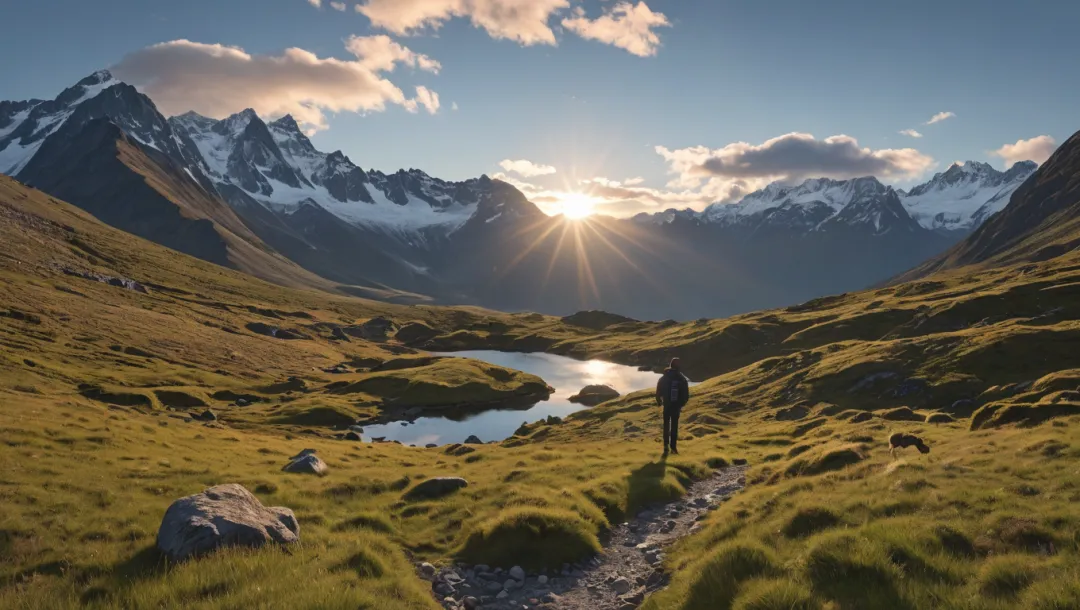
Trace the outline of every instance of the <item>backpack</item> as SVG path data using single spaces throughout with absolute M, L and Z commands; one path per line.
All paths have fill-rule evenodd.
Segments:
M 677 405 L 681 404 L 681 385 L 680 381 L 675 374 L 670 375 L 668 380 L 669 392 L 669 404 L 673 405 Z

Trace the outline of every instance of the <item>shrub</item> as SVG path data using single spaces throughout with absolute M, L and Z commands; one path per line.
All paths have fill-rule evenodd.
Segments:
M 803 538 L 836 526 L 841 523 L 840 517 L 827 508 L 815 507 L 808 507 L 798 510 L 786 523 L 781 530 L 782 534 L 789 538 Z
M 810 592 L 806 587 L 789 580 L 767 580 L 763 579 L 748 582 L 743 586 L 739 595 L 732 606 L 733 610 L 817 610 L 822 606 L 814 600 Z
M 806 453 L 804 457 L 792 462 L 785 471 L 788 476 L 808 476 L 841 469 L 861 461 L 866 458 L 857 446 L 851 445 L 829 447 Z
M 521 565 L 527 569 L 540 569 L 558 567 L 598 553 L 601 549 L 597 536 L 597 527 L 569 511 L 523 507 L 506 511 L 479 525 L 466 540 L 458 554 L 459 558 L 468 563 L 501 566 Z
M 905 610 L 914 607 L 901 593 L 898 583 L 900 576 L 897 567 L 890 562 L 883 549 L 866 539 L 852 535 L 834 535 L 821 540 L 810 550 L 805 563 L 805 571 L 815 590 L 838 602 L 841 608 L 875 608 Z
M 1012 597 L 1017 595 L 1033 583 L 1036 577 L 1036 571 L 1029 558 L 1008 555 L 989 558 L 980 568 L 977 579 L 979 592 L 984 595 L 992 597 Z
M 883 419 L 891 421 L 901 421 L 924 422 L 927 418 L 921 414 L 914 411 L 908 407 L 901 407 L 885 412 L 882 416 Z
M 763 547 L 742 542 L 738 542 L 721 547 L 703 562 L 697 571 L 697 577 L 691 586 L 683 610 L 715 610 L 731 608 L 742 582 L 753 578 L 775 576 L 781 573 L 777 562 L 770 551 Z

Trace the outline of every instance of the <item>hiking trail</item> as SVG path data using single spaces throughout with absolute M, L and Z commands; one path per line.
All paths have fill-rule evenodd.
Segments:
M 647 595 L 666 587 L 669 579 L 662 566 L 665 550 L 680 539 L 697 531 L 699 522 L 745 485 L 746 466 L 735 466 L 715 471 L 713 476 L 693 483 L 682 498 L 672 503 L 645 508 L 631 520 L 614 526 L 605 540 L 602 553 L 578 564 L 564 565 L 562 569 L 530 574 L 517 567 L 507 570 L 485 566 L 457 566 L 436 570 L 430 563 L 419 564 L 421 576 L 431 581 L 436 599 L 448 610 L 490 609 L 495 610 L 632 610 L 640 606 Z

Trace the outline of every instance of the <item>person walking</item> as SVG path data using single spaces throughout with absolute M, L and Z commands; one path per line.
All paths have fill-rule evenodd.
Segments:
M 657 405 L 663 405 L 663 431 L 664 453 L 665 457 L 669 452 L 677 454 L 678 425 L 682 407 L 689 401 L 689 380 L 680 372 L 681 364 L 679 358 L 673 358 L 658 382 L 656 390 L 656 397 Z

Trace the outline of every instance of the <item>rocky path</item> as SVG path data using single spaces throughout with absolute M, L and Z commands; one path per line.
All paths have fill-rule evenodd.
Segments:
M 497 610 L 631 610 L 638 607 L 647 595 L 666 586 L 668 579 L 661 569 L 664 552 L 674 542 L 696 531 L 698 523 L 745 484 L 745 466 L 718 470 L 712 477 L 695 483 L 679 502 L 644 510 L 633 519 L 614 528 L 601 555 L 577 565 L 566 565 L 560 570 L 528 575 L 518 567 L 506 570 L 484 566 L 460 566 L 438 570 L 429 564 L 420 564 L 421 575 L 431 581 L 436 598 L 449 610 L 473 610 L 479 608 Z

